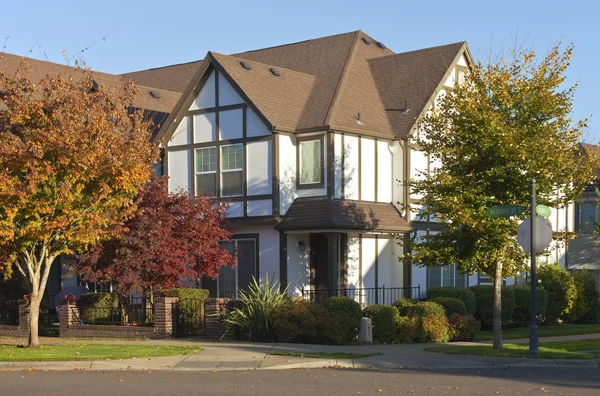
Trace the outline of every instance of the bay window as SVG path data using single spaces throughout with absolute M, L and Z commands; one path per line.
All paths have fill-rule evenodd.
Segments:
M 323 135 L 315 138 L 310 137 L 298 139 L 298 150 L 297 155 L 298 161 L 297 165 L 298 169 L 298 188 L 311 188 L 322 187 L 324 183 L 323 148 Z

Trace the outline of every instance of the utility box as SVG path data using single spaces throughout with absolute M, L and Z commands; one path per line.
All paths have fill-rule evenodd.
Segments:
M 361 327 L 359 335 L 359 342 L 362 343 L 372 343 L 373 341 L 373 331 L 372 320 L 369 318 L 363 317 L 361 321 Z

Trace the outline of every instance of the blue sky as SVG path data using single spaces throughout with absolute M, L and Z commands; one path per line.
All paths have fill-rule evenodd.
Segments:
M 569 84 L 580 84 L 575 99 L 575 118 L 591 116 L 590 127 L 584 139 L 590 143 L 600 140 L 600 82 L 596 70 L 600 62 L 600 25 L 598 21 L 600 2 L 573 0 L 567 2 L 550 0 L 456 1 L 349 0 L 343 1 L 314 0 L 278 1 L 250 0 L 244 1 L 126 0 L 80 1 L 52 0 L 3 0 L 0 30 L 0 50 L 64 64 L 63 51 L 71 58 L 83 49 L 88 48 L 82 55 L 91 68 L 110 73 L 120 73 L 201 59 L 210 50 L 225 54 L 277 45 L 361 29 L 396 52 L 400 52 L 466 40 L 474 56 L 482 60 L 519 42 L 543 55 L 557 40 L 575 44 L 575 55 L 567 75 Z

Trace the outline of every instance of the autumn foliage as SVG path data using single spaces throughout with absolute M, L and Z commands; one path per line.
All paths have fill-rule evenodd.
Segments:
M 106 87 L 95 82 L 91 71 L 75 67 L 68 76 L 46 76 L 40 81 L 31 81 L 25 64 L 14 76 L 0 72 L 0 269 L 7 278 L 16 270 L 26 281 L 30 297 L 30 345 L 37 345 L 37 332 L 39 305 L 45 289 L 51 265 L 60 254 L 69 254 L 120 233 L 122 225 L 136 210 L 133 200 L 151 174 L 151 165 L 157 158 L 157 150 L 150 142 L 149 123 L 144 120 L 143 114 L 130 108 L 136 90 L 131 83 Z
M 79 272 L 89 279 L 98 282 L 112 281 L 120 294 L 127 294 L 133 291 L 143 292 L 179 286 L 184 279 L 196 283 L 200 276 L 216 277 L 221 266 L 233 266 L 233 256 L 226 250 L 221 248 L 220 241 L 229 240 L 231 233 L 226 224 L 225 206 L 216 204 L 209 198 L 203 195 L 190 197 L 187 193 L 168 193 L 166 179 L 157 179 L 146 185 L 139 194 L 138 214 L 126 223 L 128 231 L 117 237 L 93 247 L 84 255 L 80 256 Z

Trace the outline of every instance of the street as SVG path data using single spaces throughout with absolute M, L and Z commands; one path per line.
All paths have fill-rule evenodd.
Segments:
M 22 371 L 0 372 L 0 395 L 87 395 L 207 395 L 218 394 L 308 396 L 324 394 L 333 395 L 368 394 L 425 394 L 429 395 L 446 394 L 507 394 L 600 395 L 600 370 L 591 368 L 546 368 L 474 369 L 446 370 L 380 370 L 358 369 L 271 370 L 182 372 L 109 371 L 105 372 L 77 371 Z

